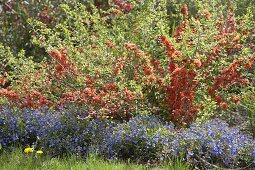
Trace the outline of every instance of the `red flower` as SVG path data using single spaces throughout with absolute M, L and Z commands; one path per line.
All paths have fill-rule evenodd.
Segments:
M 178 57 L 180 57 L 182 54 L 182 52 L 177 50 L 173 53 Z
M 47 9 L 43 9 L 45 10 L 42 10 L 43 15 L 44 14 L 48 14 L 48 10 Z
M 250 62 L 248 62 L 243 66 L 247 69 L 251 69 L 253 65 L 253 62 L 249 61 Z
M 63 67 L 60 65 L 56 65 L 55 68 L 56 69 L 58 73 L 62 73 L 63 71 Z
M 194 65 L 198 68 L 202 66 L 200 65 L 202 65 L 200 60 L 196 59 L 194 59 Z
M 123 6 L 126 11 L 131 11 L 133 9 L 133 5 L 130 3 L 125 3 L 124 6 Z
M 228 108 L 228 104 L 224 102 L 220 104 L 222 105 L 220 106 L 222 110 L 223 109 L 224 110 Z
M 137 50 L 137 48 L 136 44 L 130 43 L 125 43 L 124 45 L 126 49 L 130 51 Z

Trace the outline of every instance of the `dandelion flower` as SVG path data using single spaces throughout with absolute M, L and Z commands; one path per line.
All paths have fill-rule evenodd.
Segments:
M 39 150 L 35 153 L 38 154 L 43 154 L 43 151 L 41 150 Z
M 30 147 L 28 147 L 24 149 L 24 152 L 27 153 L 32 153 L 33 151 L 34 150 Z

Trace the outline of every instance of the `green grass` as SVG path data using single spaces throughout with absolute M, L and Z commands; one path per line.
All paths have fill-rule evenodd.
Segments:
M 131 163 L 126 163 L 118 161 L 106 161 L 94 155 L 90 155 L 86 161 L 81 159 L 74 156 L 70 156 L 65 158 L 50 158 L 49 156 L 41 155 L 36 157 L 32 154 L 28 154 L 22 153 L 21 149 L 17 149 L 10 153 L 5 152 L 0 155 L 0 164 L 1 170 L 145 170 L 149 169 L 156 170 L 189 170 L 188 166 L 184 164 L 180 161 L 176 161 L 173 163 L 169 163 L 155 167 L 148 168 L 148 166 Z

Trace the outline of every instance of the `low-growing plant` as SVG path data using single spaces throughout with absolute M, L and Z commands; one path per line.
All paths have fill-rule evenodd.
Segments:
M 107 121 L 103 119 L 91 120 L 84 119 L 76 114 L 63 110 L 58 112 L 27 110 L 16 111 L 6 108 L 0 113 L 1 127 L 0 141 L 2 148 L 2 152 L 18 145 L 31 150 L 42 150 L 44 154 L 50 155 L 54 157 L 68 155 L 78 155 L 84 157 L 91 153 L 97 153 L 98 155 L 111 160 L 129 160 L 133 162 L 156 164 L 162 162 L 173 161 L 177 159 L 182 159 L 188 162 L 192 166 L 200 168 L 217 166 L 230 168 L 243 167 L 255 167 L 255 140 L 242 133 L 238 129 L 230 128 L 226 122 L 218 120 L 214 120 L 208 123 L 202 124 L 192 124 L 190 128 L 186 129 L 175 130 L 173 124 L 164 122 L 153 116 L 146 115 L 134 117 L 128 122 Z M 4 114 L 11 111 L 14 114 Z
M 176 133 L 175 138 L 171 141 L 171 145 L 166 146 L 163 152 L 167 155 L 177 156 L 175 155 L 185 155 L 187 161 L 191 161 L 196 166 L 201 168 L 224 167 L 232 168 L 237 167 L 253 167 L 254 160 L 254 142 L 251 138 L 246 135 L 242 134 L 238 129 L 230 128 L 228 126 L 225 122 L 218 120 L 214 120 L 210 122 L 202 125 L 197 124 L 193 124 L 189 129 L 180 131 Z M 247 163 L 252 161 L 253 163 Z
M 174 125 L 170 124 L 164 123 L 157 118 L 150 116 L 144 115 L 142 116 L 138 116 L 132 119 L 128 122 L 123 124 L 119 124 L 115 127 L 114 127 L 112 132 L 105 140 L 100 147 L 98 152 L 104 155 L 110 159 L 122 159 L 124 160 L 129 159 L 134 161 L 156 163 L 154 162 L 160 161 L 162 148 L 167 142 L 166 138 L 169 138 L 168 141 L 172 139 L 170 134 L 172 134 L 174 130 Z

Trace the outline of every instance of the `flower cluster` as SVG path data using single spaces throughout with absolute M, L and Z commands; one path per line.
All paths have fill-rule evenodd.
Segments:
M 115 3 L 115 8 L 120 11 L 124 12 L 128 12 L 132 10 L 133 9 L 133 5 L 130 3 L 124 1 L 126 0 L 113 0 L 114 5 Z
M 51 57 L 53 57 L 56 61 L 57 64 L 56 64 L 55 68 L 58 74 L 68 76 L 66 75 L 71 73 L 69 72 L 73 73 L 76 70 L 74 64 L 72 64 L 67 54 L 67 53 L 66 49 L 61 49 L 59 50 L 52 50 L 50 53 Z
M 214 98 L 218 104 L 224 104 L 224 99 L 215 93 L 221 89 L 225 88 L 227 89 L 233 85 L 241 84 L 246 85 L 250 84 L 249 83 L 249 80 L 245 78 L 243 78 L 240 70 L 242 69 L 242 66 L 244 62 L 243 58 L 232 62 L 228 67 L 223 70 L 220 76 L 216 76 L 214 82 L 214 83 L 208 90 L 209 94 Z M 250 62 L 253 62 L 253 59 L 251 59 Z M 239 102 L 235 100 L 233 100 L 236 102 Z M 223 108 L 225 108 L 224 106 Z
M 50 24 L 48 23 L 52 22 L 53 18 L 50 14 L 49 10 L 47 9 L 45 9 L 41 11 L 37 16 L 37 17 L 45 23 Z
M 17 117 L 15 117 L 13 112 L 9 108 L 3 109 L 1 107 L 0 113 L 1 111 L 0 118 L 0 143 L 3 148 L 4 148 L 11 145 L 12 144 L 17 143 L 19 140 L 19 127 Z
M 28 147 L 27 146 L 24 150 L 24 153 L 29 154 L 29 153 L 33 153 L 34 152 L 34 148 Z M 43 151 L 40 149 L 36 151 L 36 154 L 39 155 L 43 154 Z
M 222 166 L 230 168 L 246 166 L 248 158 L 251 163 L 255 155 L 251 152 L 255 146 L 255 141 L 246 135 L 242 134 L 238 129 L 234 128 L 229 128 L 228 124 L 222 121 L 218 120 L 214 120 L 204 125 L 193 124 L 189 129 L 177 132 L 175 138 L 171 141 L 171 145 L 166 146 L 164 152 L 171 155 L 172 154 L 176 155 L 180 154 L 184 154 L 187 160 L 195 161 L 197 165 L 202 164 L 205 162 L 212 164 L 219 164 Z
M 29 145 L 31 146 L 36 144 L 36 148 L 44 148 L 49 154 L 54 155 L 61 155 L 66 153 L 70 153 L 85 154 L 92 149 L 92 144 L 98 144 L 103 136 L 110 132 L 111 128 L 115 123 L 111 122 L 95 120 L 83 119 L 84 115 L 80 115 L 80 113 L 74 114 L 62 109 L 58 111 L 36 110 L 27 109 L 23 109 L 19 111 L 14 110 L 9 107 L 1 107 L 0 124 L 0 142 L 3 148 L 20 144 L 24 146 Z
M 97 119 L 91 120 L 87 119 L 78 112 L 70 114 L 69 110 L 47 111 L 22 110 L 18 112 L 6 107 L 1 109 L 0 120 L 0 143 L 3 148 L 22 144 L 24 146 L 35 146 L 34 150 L 41 150 L 43 147 L 43 151 L 54 156 L 65 154 L 74 154 L 85 155 L 91 152 L 95 152 L 109 159 L 129 159 L 142 162 L 153 161 L 160 161 L 174 158 L 182 156 L 189 162 L 199 167 L 205 166 L 206 161 L 208 165 L 215 164 L 219 166 L 231 168 L 250 166 L 255 166 L 255 141 L 242 133 L 237 129 L 229 127 L 227 123 L 219 120 L 214 120 L 206 124 L 192 124 L 190 128 L 179 130 L 174 129 L 174 125 L 165 122 L 153 116 L 144 115 L 135 117 L 127 122 L 116 122 Z M 32 150 L 28 148 L 24 151 L 28 153 Z
M 106 157 L 110 159 L 129 159 L 142 161 L 142 162 L 150 160 L 157 160 L 162 149 L 167 139 L 174 130 L 173 124 L 168 124 L 163 122 L 158 118 L 145 115 L 135 117 L 128 122 L 124 124 L 119 124 L 115 127 L 113 129 L 112 133 L 107 136 L 105 140 L 100 147 L 98 152 L 103 154 Z
M 53 105 L 52 104 L 52 101 L 48 100 L 41 92 L 34 90 L 29 90 L 25 87 L 23 87 L 23 92 L 26 94 L 21 94 L 13 90 L 7 89 L 0 89 L 0 94 L 5 97 L 13 104 L 21 108 L 32 108 L 36 109 L 40 107 Z
M 169 113 L 171 120 L 175 122 L 180 124 L 185 125 L 191 122 L 196 118 L 196 114 L 199 107 L 194 105 L 194 98 L 196 91 L 197 83 L 195 80 L 196 74 L 196 70 L 190 66 L 194 65 L 194 66 L 199 68 L 201 65 L 200 61 L 197 58 L 193 61 L 189 59 L 185 58 L 180 61 L 175 57 L 179 57 L 183 54 L 174 47 L 167 39 L 167 38 L 161 35 L 160 42 L 166 47 L 167 57 L 169 58 L 167 74 L 171 76 L 170 83 L 163 88 L 166 94 L 166 98 L 165 100 L 169 108 L 170 108 Z

